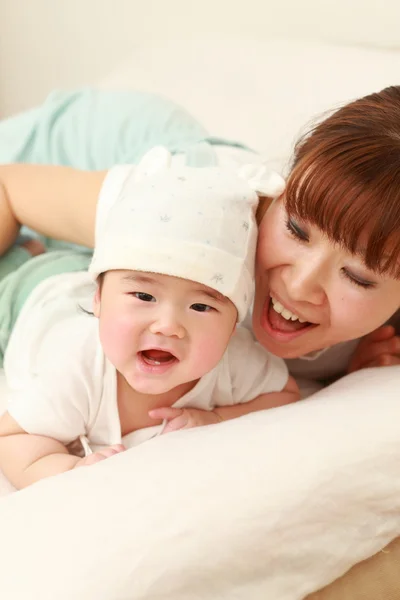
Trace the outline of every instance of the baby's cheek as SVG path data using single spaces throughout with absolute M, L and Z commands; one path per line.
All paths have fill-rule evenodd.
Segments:
M 115 364 L 119 362 L 125 358 L 130 345 L 132 345 L 132 336 L 127 323 L 122 319 L 116 319 L 112 321 L 104 320 L 100 325 L 100 336 L 104 352 L 109 359 Z
M 226 349 L 227 344 L 219 339 L 215 339 L 215 336 L 206 336 L 208 337 L 201 338 L 195 343 L 194 358 L 194 363 L 199 370 L 199 376 L 201 376 L 213 369 L 221 359 Z

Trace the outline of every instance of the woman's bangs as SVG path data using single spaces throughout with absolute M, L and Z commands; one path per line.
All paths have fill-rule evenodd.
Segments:
M 376 272 L 400 279 L 400 173 L 389 169 L 378 178 L 368 178 L 368 169 L 365 164 L 357 164 L 345 153 L 341 156 L 335 153 L 330 158 L 310 156 L 298 162 L 289 178 L 285 194 L 285 207 L 289 214 L 317 227 L 333 242 L 344 248 L 352 254 L 361 256 L 367 267 Z

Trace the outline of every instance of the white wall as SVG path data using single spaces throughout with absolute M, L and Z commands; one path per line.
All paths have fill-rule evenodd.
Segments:
M 0 115 L 4 116 L 26 108 L 40 101 L 52 88 L 70 86 L 91 82 L 102 76 L 128 55 L 132 48 L 145 42 L 169 40 L 205 33 L 219 35 L 239 34 L 245 37 L 260 38 L 280 36 L 313 38 L 345 43 L 389 47 L 400 47 L 400 0 L 0 0 Z

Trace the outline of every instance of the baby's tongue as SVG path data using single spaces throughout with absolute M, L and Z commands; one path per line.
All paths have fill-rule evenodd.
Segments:
M 156 349 L 148 349 L 150 350 L 143 351 L 143 355 L 148 359 L 153 361 L 164 362 L 171 360 L 173 357 L 171 353 L 164 351 Z
M 309 323 L 300 323 L 299 320 L 294 321 L 286 319 L 274 310 L 271 302 L 269 309 L 269 313 L 268 315 L 270 323 L 273 329 L 285 332 L 290 332 L 297 331 L 309 325 Z

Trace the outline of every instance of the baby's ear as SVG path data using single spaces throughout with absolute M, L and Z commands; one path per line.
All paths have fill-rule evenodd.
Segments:
M 169 169 L 171 165 L 172 155 L 165 147 L 157 146 L 146 153 L 140 161 L 136 168 L 134 177 L 136 181 L 141 181 L 159 172 Z

